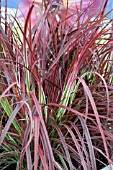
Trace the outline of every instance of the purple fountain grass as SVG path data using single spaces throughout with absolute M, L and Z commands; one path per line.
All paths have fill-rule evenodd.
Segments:
M 113 139 L 113 93 L 113 80 L 112 57 L 113 46 L 112 45 L 113 40 L 112 35 L 112 20 L 104 22 L 111 11 L 104 13 L 107 5 L 107 0 L 100 4 L 100 1 L 85 1 L 71 1 L 23 1 L 20 5 L 22 14 L 17 12 L 17 17 L 12 16 L 16 24 L 11 27 L 11 24 L 4 20 L 0 27 L 0 48 L 1 52 L 0 63 L 0 122 L 1 125 L 0 130 L 1 135 L 0 140 L 0 168 L 11 168 L 20 170 L 25 169 L 31 170 L 32 169 L 55 170 L 53 169 L 68 170 L 76 169 L 93 170 L 100 169 L 109 163 L 113 163 L 112 143 Z M 23 16 L 24 26 L 20 20 Z M 1 26 L 6 24 L 5 31 Z

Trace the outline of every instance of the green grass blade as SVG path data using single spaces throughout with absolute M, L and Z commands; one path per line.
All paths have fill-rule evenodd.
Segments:
M 0 102 L 3 108 L 9 117 L 12 113 L 13 112 L 11 107 L 7 99 L 3 98 L 5 99 L 1 99 Z M 13 122 L 12 122 L 15 128 L 18 132 L 19 135 L 21 135 L 21 130 L 15 119 L 14 118 Z

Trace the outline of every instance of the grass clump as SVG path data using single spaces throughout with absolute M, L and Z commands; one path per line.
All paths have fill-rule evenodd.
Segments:
M 0 114 L 0 165 L 0 169 L 12 168 L 16 170 L 32 169 L 51 170 L 57 169 L 60 170 L 73 170 L 77 169 L 92 170 L 100 169 L 113 161 L 112 147 L 113 135 L 112 133 L 113 129 L 113 80 L 112 53 L 113 49 L 112 40 L 112 20 L 106 21 L 107 16 L 113 11 L 105 12 L 108 2 L 105 0 L 102 6 L 98 6 L 99 1 L 87 4 L 87 8 L 84 8 L 84 1 L 81 1 L 80 8 L 76 5 L 70 7 L 70 1 L 66 4 L 63 0 L 56 3 L 47 1 L 37 2 L 23 2 L 27 10 L 27 14 L 23 12 L 22 16 L 17 13 L 17 17 L 12 17 L 16 24 L 11 27 L 11 23 L 4 20 L 0 27 Z M 24 27 L 19 20 L 23 15 Z M 94 4 L 97 7 L 94 11 Z M 6 10 L 7 18 L 8 15 Z

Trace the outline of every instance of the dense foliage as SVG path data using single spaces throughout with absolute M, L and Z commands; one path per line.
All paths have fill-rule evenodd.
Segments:
M 79 6 L 75 5 L 74 8 L 64 1 L 55 2 L 43 0 L 42 3 L 28 1 L 24 4 L 20 4 L 23 15 L 17 14 L 18 17 L 9 16 L 14 19 L 8 21 L 7 5 L 5 19 L 1 19 L 0 34 L 0 135 L 0 169 L 35 170 L 85 170 L 98 170 L 110 163 L 113 163 L 113 55 L 113 41 L 112 20 L 107 18 L 110 12 L 105 12 L 108 0 L 104 0 L 101 6 L 96 1 L 91 3 L 84 7 L 86 1 L 80 1 L 82 2 Z M 28 3 L 26 15 L 23 11 L 24 6 Z M 94 4 L 99 6 L 94 9 Z

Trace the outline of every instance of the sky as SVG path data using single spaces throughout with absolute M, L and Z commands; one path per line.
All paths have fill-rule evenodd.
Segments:
M 16 9 L 20 1 L 21 2 L 25 0 L 7 0 L 8 2 L 8 7 L 11 8 L 15 8 Z M 108 11 L 113 8 L 113 0 L 109 0 L 108 3 L 109 4 L 107 8 L 107 12 Z M 5 5 L 5 0 L 2 0 L 2 7 L 6 6 Z M 113 17 L 113 11 L 109 16 L 109 17 Z
M 11 8 L 15 8 L 16 9 L 18 5 L 19 2 L 23 0 L 7 0 L 8 3 L 8 7 Z M 5 2 L 6 0 L 0 0 L 2 1 L 1 4 L 2 2 L 2 7 L 5 7 Z

